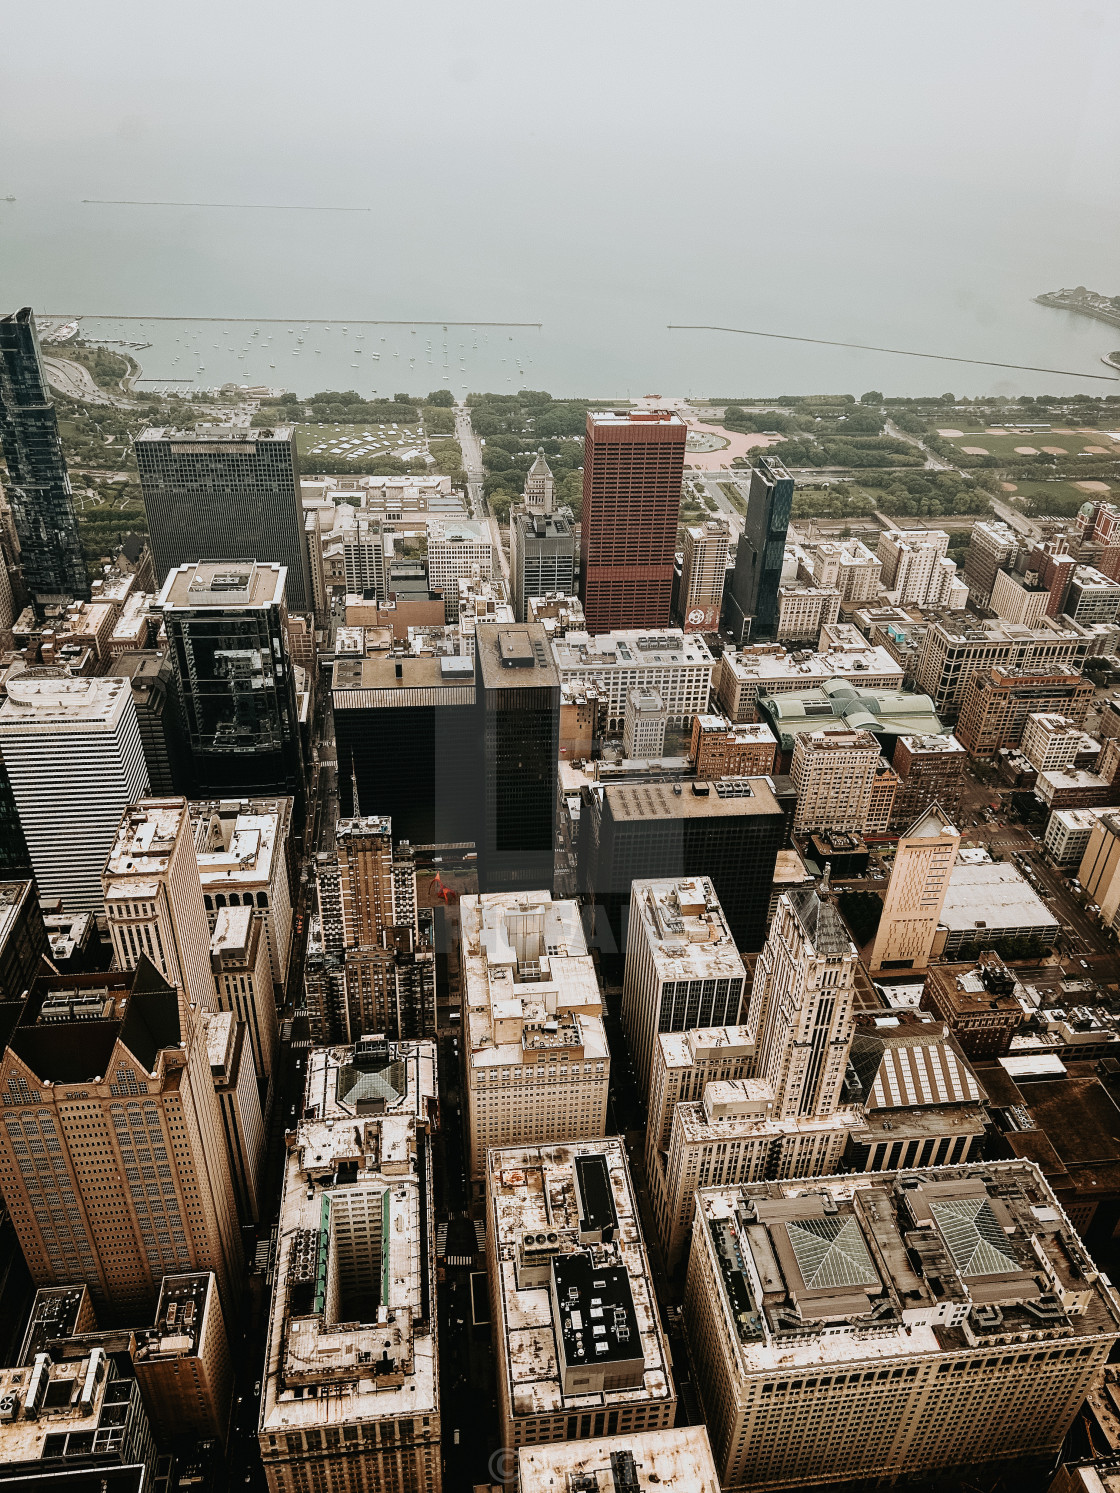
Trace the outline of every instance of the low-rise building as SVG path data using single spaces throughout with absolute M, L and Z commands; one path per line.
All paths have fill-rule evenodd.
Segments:
M 309 1053 L 303 1117 L 288 1139 L 257 1436 L 270 1493 L 300 1493 L 309 1487 L 335 1493 L 361 1488 L 392 1488 L 404 1493 L 438 1493 L 441 1485 L 441 1406 L 439 1390 L 431 1127 L 436 1103 L 436 1050 L 433 1042 L 390 1043 L 366 1037 L 353 1048 L 313 1049 Z
M 941 928 L 933 952 L 948 961 L 959 955 L 961 951 L 994 948 L 1009 939 L 1028 939 L 1043 946 L 1052 946 L 1058 936 L 1058 923 L 1052 911 L 1033 891 L 1021 874 L 1009 863 L 984 862 L 977 864 L 958 864 L 953 867 L 941 912 L 940 922 L 946 936 L 939 949 Z
M 487 1155 L 487 1259 L 496 1360 L 501 1444 L 508 1448 L 622 1435 L 673 1426 L 676 1396 L 622 1139 L 613 1137 L 591 1141 L 493 1149 Z
M 582 1441 L 578 1440 L 526 1446 L 518 1451 L 517 1480 L 518 1493 L 557 1493 L 557 1489 L 577 1493 L 638 1493 L 647 1488 L 671 1493 L 718 1493 L 718 1480 L 705 1427 L 690 1426 Z
M 492 1147 L 546 1142 L 560 1136 L 576 1141 L 605 1133 L 610 1061 L 598 981 L 575 902 L 553 901 L 548 891 L 464 896 L 459 902 L 471 1176 L 484 1178 L 486 1151 Z
M 1116 804 L 1120 795 L 1120 788 L 1096 773 L 1077 768 L 1068 768 L 1039 773 L 1035 786 L 1035 794 L 1049 810 L 1103 807 Z
M 1021 988 L 1015 976 L 995 954 L 982 955 L 976 964 L 939 964 L 929 970 L 922 996 L 922 1005 L 948 1025 L 964 1052 L 973 1059 L 1001 1057 L 1009 1052 L 1014 1034 L 1025 1020 L 1026 1012 Z
M 969 754 L 975 757 L 992 755 L 1001 748 L 1019 746 L 1029 714 L 1059 714 L 1077 727 L 1083 727 L 1094 692 L 1093 684 L 1075 669 L 1021 668 L 1000 664 L 986 669 L 976 669 L 963 682 L 956 735 Z
M 1120 1307 L 1035 1165 L 1017 1161 L 711 1188 L 698 1192 L 684 1309 L 722 1489 L 776 1490 L 855 1480 L 945 1473 L 977 1464 L 1053 1458 L 1120 1333 Z
M 1075 868 L 1079 865 L 1088 846 L 1093 828 L 1102 815 L 1110 811 L 1107 807 L 1074 809 L 1056 809 L 1049 817 L 1043 839 L 1045 850 L 1055 864 L 1064 868 Z
M 734 726 L 722 715 L 700 714 L 693 718 L 689 757 L 699 778 L 717 778 L 739 776 L 765 776 L 773 773 L 777 745 L 773 732 L 764 722 L 752 722 Z

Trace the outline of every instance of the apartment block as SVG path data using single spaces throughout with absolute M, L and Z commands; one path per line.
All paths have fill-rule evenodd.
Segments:
M 801 584 L 779 586 L 778 592 L 778 617 L 774 636 L 779 643 L 817 643 L 822 627 L 836 621 L 839 615 L 841 595 L 838 589 Z
M 997 574 L 1013 567 L 1018 557 L 1021 540 L 1007 524 L 995 521 L 979 520 L 972 527 L 964 567 L 963 578 L 968 586 L 970 599 L 980 606 L 988 606 Z
M 137 1332 L 133 1359 L 135 1372 L 156 1438 L 162 1445 L 184 1434 L 226 1442 L 233 1394 L 233 1367 L 228 1336 L 214 1275 L 208 1271 L 164 1276 L 161 1286 L 153 1327 Z
M 215 984 L 208 957 L 209 935 L 186 798 L 140 799 L 125 808 L 101 875 L 105 910 L 117 966 L 127 970 L 135 969 L 141 956 L 147 956 L 168 982 L 182 990 L 187 1001 L 201 1011 L 217 1008 Z
M 686 728 L 694 715 L 706 713 L 715 661 L 702 637 L 672 628 L 656 633 L 636 632 L 608 632 L 592 637 L 587 634 L 569 633 L 551 646 L 562 684 L 583 681 L 596 684 L 606 695 L 606 730 L 622 731 L 629 690 L 636 685 L 655 690 L 665 703 L 669 727 Z
M 966 613 L 947 614 L 932 622 L 925 635 L 916 673 L 917 687 L 930 695 L 939 715 L 951 716 L 962 710 L 967 687 L 978 672 L 987 674 L 997 666 L 1005 666 L 1009 671 L 1042 673 L 1050 677 L 1077 672 L 1091 648 L 1090 634 L 1073 622 L 1057 622 L 1048 615 L 1036 628 L 995 621 L 978 622 Z
M 264 915 L 247 906 L 219 909 L 209 945 L 211 966 L 217 993 L 216 1008 L 233 1014 L 237 1021 L 244 1024 L 251 1051 L 252 1065 L 259 1079 L 269 1081 L 278 1052 L 279 1034 L 275 994 L 264 928 Z
M 260 1216 L 261 1165 L 266 1140 L 258 1075 L 254 1067 L 247 1026 L 231 1009 L 204 1013 L 201 1025 L 220 1115 L 231 1179 L 236 1197 L 239 1216 L 244 1226 L 257 1223 Z
M 475 576 L 489 578 L 493 573 L 493 549 L 488 526 L 477 522 L 436 518 L 429 520 L 427 540 L 427 567 L 429 588 L 444 592 L 446 621 L 457 620 L 458 580 Z
M 622 1000 L 622 1021 L 640 1089 L 648 1096 L 658 1034 L 699 1028 L 734 1026 L 739 1022 L 747 974 L 712 880 L 698 876 L 634 881 L 632 885 Z
M 487 1155 L 487 1255 L 497 1375 L 500 1437 L 505 1448 L 577 1441 L 673 1427 L 677 1403 L 667 1343 L 662 1330 L 622 1139 L 613 1137 L 592 1141 L 491 1149 Z
M 210 933 L 215 930 L 218 911 L 226 907 L 252 907 L 264 914 L 264 932 L 275 988 L 282 989 L 287 979 L 291 943 L 292 901 L 289 869 L 292 801 L 288 796 L 259 799 L 194 801 L 189 805 L 198 869 Z
M 1021 753 L 1040 773 L 1073 766 L 1079 753 L 1083 748 L 1084 735 L 1070 720 L 1061 714 L 1050 712 L 1031 712 L 1025 719 L 1020 744 Z
M 961 695 L 956 735 L 968 753 L 973 757 L 990 756 L 1002 748 L 1019 746 L 1028 716 L 1032 714 L 1059 714 L 1078 727 L 1083 726 L 1094 694 L 1093 684 L 1073 668 L 1049 669 L 997 665 L 973 672 L 966 680 Z
M 878 538 L 878 557 L 883 567 L 882 586 L 898 606 L 935 607 L 962 607 L 967 597 L 967 588 L 957 576 L 955 563 L 947 558 L 949 536 L 942 530 L 886 530 Z
M 125 807 L 147 796 L 148 778 L 132 695 L 127 680 L 112 678 L 31 677 L 25 674 L 9 679 L 0 712 L 0 748 L 41 896 L 62 900 L 70 913 L 99 911 L 103 904 L 101 874 Z
M 699 714 L 693 718 L 689 757 L 699 778 L 717 778 L 739 776 L 768 776 L 774 771 L 777 744 L 773 732 L 765 723 L 755 722 L 734 726 L 721 715 Z
M 958 814 L 964 782 L 965 752 L 959 741 L 952 734 L 941 733 L 929 735 L 905 734 L 897 737 L 891 764 L 899 779 L 890 820 L 895 827 L 906 828 L 934 802 L 953 820 Z
M 469 1138 L 472 1178 L 484 1178 L 486 1151 L 493 1146 L 544 1143 L 559 1136 L 575 1141 L 605 1133 L 610 1064 L 600 989 L 575 902 L 555 901 L 545 892 L 470 895 L 460 899 L 461 963 L 463 975 Z
M 685 528 L 683 536 L 683 557 L 679 598 L 679 613 L 685 631 L 718 632 L 727 572 L 727 561 L 731 538 L 731 526 L 726 518 L 718 517 Z
M 1024 575 L 1014 571 L 1001 570 L 996 575 L 989 603 L 990 609 L 1004 622 L 1035 628 L 1045 615 L 1050 596 L 1049 591 L 1042 583 L 1034 571 Z
M 839 590 L 842 605 L 853 608 L 875 600 L 881 588 L 882 562 L 860 539 L 850 539 L 841 541 L 820 541 L 804 546 L 807 563 L 805 575 L 819 587 L 834 587 Z
M 1120 615 L 1120 581 L 1090 566 L 1079 565 L 1074 568 L 1065 600 L 1065 610 L 1079 625 L 1088 626 L 1097 623 L 1114 624 Z
M 868 731 L 831 729 L 798 734 L 796 740 L 790 772 L 798 795 L 793 827 L 797 832 L 817 830 L 862 831 L 868 824 L 871 795 L 881 759 L 878 740 Z
M 1112 811 L 1106 807 L 1077 809 L 1058 809 L 1051 813 L 1043 837 L 1043 844 L 1048 855 L 1055 864 L 1068 870 L 1079 866 L 1090 841 L 1092 831 L 1101 816 Z
M 257 1437 L 270 1493 L 303 1493 L 310 1487 L 333 1493 L 390 1488 L 406 1493 L 439 1493 L 441 1485 L 441 1418 L 437 1342 L 435 1229 L 431 1129 L 437 1097 L 435 1043 L 396 1044 L 367 1037 L 350 1049 L 310 1049 L 304 1110 L 287 1150 Z
M 557 1442 L 523 1447 L 518 1451 L 517 1484 L 520 1493 L 556 1493 L 557 1488 L 582 1493 L 639 1493 L 639 1489 L 664 1487 L 675 1493 L 718 1493 L 718 1480 L 705 1428 L 699 1425 L 580 1441 Z
M 186 999 L 142 954 L 135 970 L 83 975 L 45 975 L 36 980 L 9 1035 L 0 1065 L 0 1087 L 9 1115 L 0 1139 L 0 1185 L 33 1281 L 38 1284 L 86 1284 L 98 1306 L 119 1315 L 151 1311 L 164 1273 L 213 1270 L 226 1311 L 232 1311 L 242 1284 L 243 1264 L 235 1201 L 205 1044 Z
M 899 839 L 868 966 L 871 972 L 925 969 L 931 957 L 960 842 L 960 834 L 937 803 L 932 803 Z
M 721 1488 L 773 1490 L 862 1479 L 943 1474 L 972 1465 L 1052 1460 L 1120 1331 L 1116 1298 L 1085 1250 L 1035 1164 L 1017 1161 L 710 1189 L 698 1194 L 685 1307 Z

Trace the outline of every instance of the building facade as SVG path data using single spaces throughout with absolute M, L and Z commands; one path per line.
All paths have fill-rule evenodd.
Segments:
M 741 643 L 749 636 L 762 639 L 773 637 L 779 620 L 779 593 L 795 482 L 776 456 L 760 456 L 751 473 L 743 531 L 739 540 L 725 620 L 736 640 Z
M 798 794 L 794 822 L 795 831 L 829 830 L 862 831 L 868 827 L 872 793 L 881 758 L 879 745 L 875 737 L 867 731 L 834 729 L 800 733 L 796 739 L 790 772 Z
M 1074 668 L 1042 669 L 994 665 L 988 669 L 975 671 L 966 679 L 962 690 L 956 736 L 972 757 L 991 756 L 1002 748 L 1019 746 L 1028 716 L 1032 714 L 1060 714 L 1078 727 L 1083 727 L 1095 687 Z
M 714 632 L 719 629 L 727 571 L 727 561 L 731 537 L 731 528 L 727 519 L 718 517 L 684 528 L 682 565 L 678 609 L 684 631 Z
M 894 970 L 925 970 L 930 959 L 960 842 L 960 834 L 937 803 L 932 803 L 899 839 L 868 966 L 872 973 Z
M 605 728 L 609 731 L 622 731 L 629 692 L 636 685 L 657 691 L 665 704 L 669 727 L 687 727 L 695 714 L 706 712 L 715 660 L 701 636 L 689 636 L 677 629 L 668 628 L 660 632 L 610 632 L 595 637 L 574 632 L 550 645 L 562 684 L 583 682 L 597 685 L 606 698 Z

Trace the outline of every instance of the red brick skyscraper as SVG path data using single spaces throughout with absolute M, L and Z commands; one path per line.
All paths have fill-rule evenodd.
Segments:
M 622 629 L 668 626 L 687 427 L 678 416 L 668 411 L 637 411 L 628 413 L 588 412 L 586 425 L 581 543 L 581 592 L 590 634 Z

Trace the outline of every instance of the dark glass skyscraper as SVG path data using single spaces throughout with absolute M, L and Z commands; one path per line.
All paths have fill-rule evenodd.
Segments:
M 793 478 L 775 456 L 761 456 L 751 475 L 743 534 L 739 540 L 728 606 L 727 624 L 737 640 L 741 641 L 749 634 L 752 639 L 772 638 L 777 628 L 779 605 L 778 596 L 794 488 Z
M 560 678 L 543 625 L 481 624 L 476 629 L 476 696 L 479 719 L 478 736 L 483 752 L 478 853 L 480 892 L 552 889 L 559 747 Z
M 171 569 L 196 561 L 255 560 L 287 567 L 286 601 L 291 612 L 305 612 L 313 609 L 294 432 L 290 427 L 252 429 L 244 427 L 216 426 L 184 431 L 155 428 L 142 432 L 135 444 L 157 581 L 161 587 Z
M 30 855 L 8 773 L 2 757 L 0 757 L 0 881 L 33 876 Z
M 90 586 L 84 562 L 69 478 L 62 452 L 55 410 L 49 396 L 32 309 L 28 307 L 0 318 L 0 438 L 10 477 L 9 498 L 20 546 L 24 583 L 36 602 L 90 598 Z

